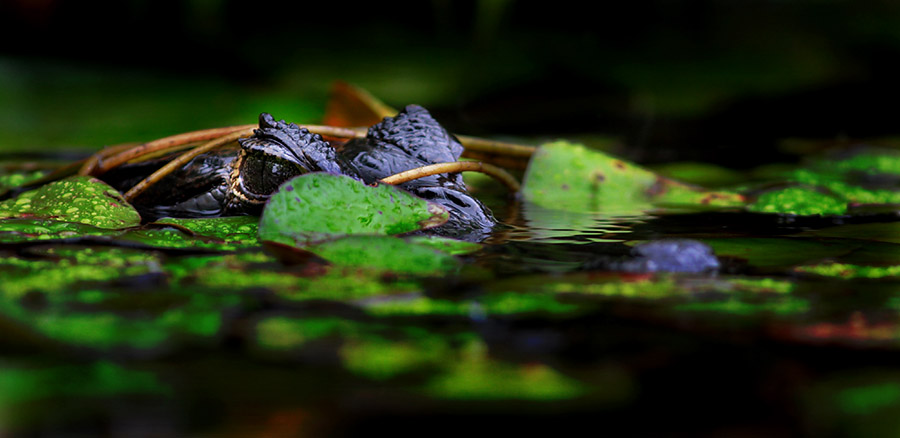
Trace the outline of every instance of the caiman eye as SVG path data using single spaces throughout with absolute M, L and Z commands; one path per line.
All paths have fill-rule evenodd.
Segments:
M 268 196 L 275 192 L 280 185 L 292 178 L 306 172 L 306 170 L 294 163 L 269 155 L 248 154 L 242 161 L 239 169 L 244 189 L 257 196 Z

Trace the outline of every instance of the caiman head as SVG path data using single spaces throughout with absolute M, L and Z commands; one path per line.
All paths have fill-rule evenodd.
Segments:
M 333 147 L 319 135 L 282 120 L 276 122 L 270 114 L 262 113 L 259 118 L 259 129 L 255 130 L 253 136 L 239 140 L 241 148 L 238 158 L 234 163 L 231 180 L 231 187 L 232 204 L 263 204 L 279 186 L 293 177 L 310 172 L 323 171 L 333 173 L 342 173 Z

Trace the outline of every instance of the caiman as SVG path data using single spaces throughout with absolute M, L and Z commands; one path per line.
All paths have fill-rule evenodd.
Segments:
M 369 128 L 365 137 L 351 140 L 338 149 L 320 136 L 294 124 L 275 120 L 270 114 L 262 113 L 253 135 L 221 148 L 198 156 L 141 193 L 131 202 L 146 221 L 162 217 L 185 217 L 190 218 L 260 214 L 266 201 L 280 185 L 294 177 L 311 172 L 324 172 L 347 175 L 369 185 L 400 172 L 432 164 L 457 161 L 464 147 L 422 107 L 410 104 L 394 117 L 387 117 Z M 450 215 L 448 223 L 432 231 L 439 234 L 470 240 L 483 240 L 496 223 L 489 209 L 469 193 L 459 173 L 428 176 L 403 183 L 398 187 L 445 207 Z M 120 191 L 125 191 L 171 160 L 172 155 L 148 161 L 119 166 L 102 175 L 102 179 Z

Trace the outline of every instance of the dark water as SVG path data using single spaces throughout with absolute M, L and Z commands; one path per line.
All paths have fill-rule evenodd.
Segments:
M 489 201 L 499 217 L 510 215 L 482 251 L 465 257 L 466 265 L 458 276 L 424 281 L 424 297 L 455 302 L 508 290 L 523 297 L 555 291 L 554 305 L 569 306 L 560 312 L 518 308 L 505 312 L 472 306 L 466 314 L 366 314 L 364 301 L 342 300 L 283 301 L 262 285 L 237 291 L 248 301 L 228 311 L 227 323 L 211 341 L 165 344 L 163 350 L 142 354 L 68 346 L 62 349 L 7 333 L 4 344 L 0 421 L 6 436 L 358 436 L 378 431 L 403 436 L 427 434 L 551 434 L 588 428 L 595 433 L 642 436 L 888 436 L 900 425 L 891 413 L 900 408 L 899 288 L 896 278 L 848 280 L 801 274 L 791 269 L 804 262 L 823 260 L 875 260 L 888 251 L 885 263 L 900 258 L 891 243 L 799 235 L 844 224 L 894 226 L 888 215 L 851 219 L 799 219 L 743 213 L 713 213 L 611 217 L 554 211 L 523 203 L 506 204 L 500 198 Z M 672 237 L 713 241 L 739 238 L 748 247 L 773 239 L 774 244 L 743 253 L 715 244 L 723 267 L 717 273 L 677 275 L 624 274 L 585 267 L 585 259 L 628 255 L 628 242 Z M 417 365 L 387 364 L 388 374 L 379 374 L 376 354 L 352 366 L 345 346 L 372 341 L 347 330 L 282 351 L 265 351 L 252 334 L 262 320 L 274 316 L 303 320 L 330 318 L 371 328 L 384 336 L 372 345 L 397 358 L 405 353 L 390 341 L 408 342 L 404 348 L 425 351 L 443 342 L 448 349 Z M 132 289 L 126 295 L 144 294 L 143 307 L 153 302 L 149 295 L 175 287 L 170 279 L 137 278 L 100 287 Z M 466 371 L 444 391 L 434 389 L 455 360 Z M 768 279 L 789 290 L 770 285 L 741 290 L 738 281 Z M 630 291 L 614 289 L 624 284 L 668 284 Z M 423 337 L 399 330 L 410 328 L 428 333 Z M 375 297 L 369 300 L 402 300 L 404 296 Z M 199 286 L 188 293 L 209 293 Z M 79 283 L 76 290 L 99 285 Z M 170 254 L 169 261 L 186 257 Z

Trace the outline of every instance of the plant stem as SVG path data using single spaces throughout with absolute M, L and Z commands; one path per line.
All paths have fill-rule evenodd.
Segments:
M 179 134 L 148 142 L 116 154 L 106 159 L 101 158 L 91 173 L 93 175 L 100 175 L 131 160 L 152 152 L 156 152 L 167 148 L 174 147 L 193 142 L 210 140 L 239 131 L 243 132 L 256 127 L 256 125 L 241 125 L 220 128 L 216 128 Z
M 485 163 L 472 161 L 461 161 L 457 162 L 448 162 L 429 165 L 401 172 L 379 180 L 383 183 L 393 185 L 401 184 L 410 181 L 421 178 L 444 173 L 456 173 L 466 171 L 474 171 L 484 173 L 496 179 L 505 185 L 510 191 L 515 192 L 519 191 L 520 185 L 517 180 L 503 169 L 493 165 Z
M 236 131 L 232 132 L 228 135 L 222 136 L 190 150 L 180 155 L 138 183 L 130 189 L 123 195 L 124 199 L 130 202 L 136 197 L 148 188 L 190 161 L 201 154 L 208 152 L 236 140 L 241 137 L 253 134 L 253 126 Z
M 84 176 L 92 175 L 100 161 L 111 156 L 131 149 L 137 146 L 133 144 L 124 144 L 107 147 L 94 154 L 82 162 L 81 166 L 76 174 Z
M 516 157 L 529 158 L 533 155 L 536 149 L 535 147 L 485 139 L 467 136 L 456 135 L 460 142 L 467 150 L 491 154 Z

